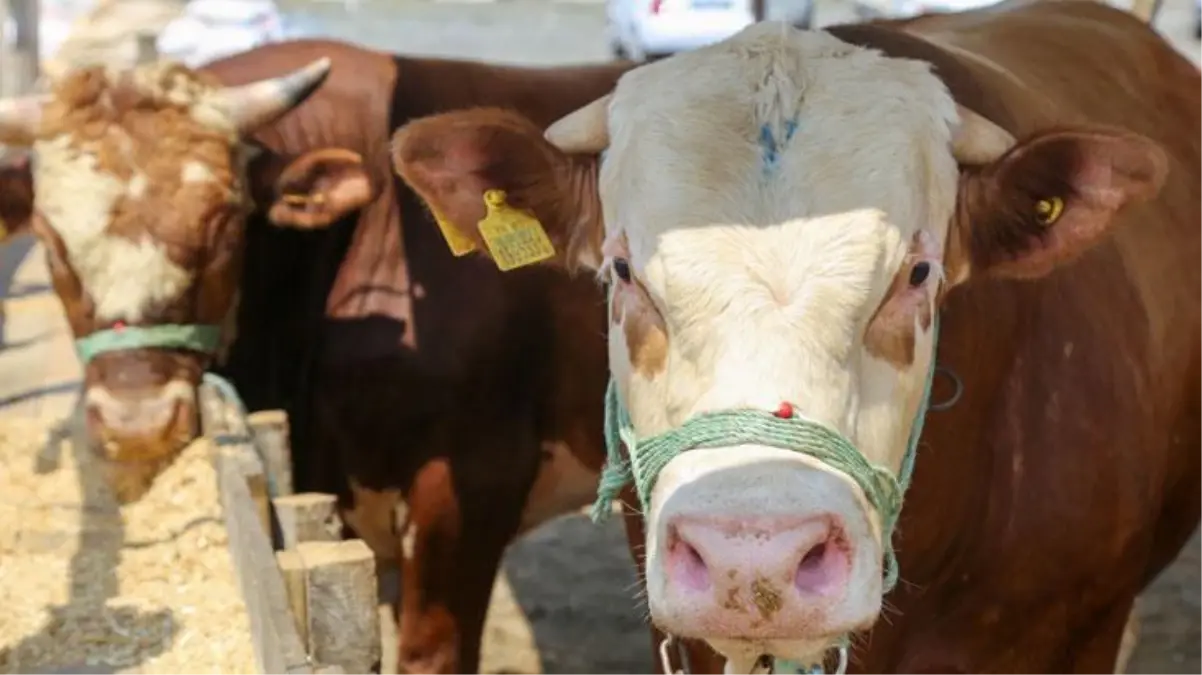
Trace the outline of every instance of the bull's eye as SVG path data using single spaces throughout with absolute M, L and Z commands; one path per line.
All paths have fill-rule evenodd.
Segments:
M 909 280 L 910 286 L 915 287 L 922 285 L 928 278 L 930 274 L 930 263 L 925 261 L 920 261 L 913 265 L 910 271 Z
M 614 258 L 612 262 L 612 269 L 617 278 L 624 282 L 629 283 L 631 280 L 631 273 L 628 260 L 621 258 Z

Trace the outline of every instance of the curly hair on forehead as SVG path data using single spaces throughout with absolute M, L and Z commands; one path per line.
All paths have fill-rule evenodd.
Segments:
M 75 150 L 96 156 L 97 169 L 128 181 L 138 173 L 145 175 L 154 191 L 170 193 L 184 187 L 184 165 L 201 166 L 211 188 L 238 191 L 235 149 L 239 141 L 236 128 L 220 98 L 221 84 L 212 76 L 169 61 L 141 65 L 127 70 L 108 70 L 98 65 L 71 71 L 54 82 L 44 111 L 38 138 L 45 141 L 66 138 Z

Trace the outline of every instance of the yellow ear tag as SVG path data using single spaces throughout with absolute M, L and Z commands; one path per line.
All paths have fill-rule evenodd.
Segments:
M 1045 225 L 1050 225 L 1057 221 L 1062 214 L 1064 209 L 1064 203 L 1062 199 L 1058 197 L 1050 197 L 1052 198 L 1042 199 L 1037 202 L 1035 208 L 1037 216 L 1041 223 Z
M 477 248 L 476 242 L 471 238 L 465 235 L 452 224 L 448 222 L 436 211 L 431 206 L 431 211 L 442 234 L 450 250 L 454 256 L 459 257 L 475 251 Z
M 555 253 L 554 247 L 540 223 L 530 214 L 506 205 L 504 190 L 488 190 L 484 196 L 487 212 L 486 217 L 478 223 L 478 228 L 484 241 L 498 268 L 505 271 L 533 264 L 553 257 Z

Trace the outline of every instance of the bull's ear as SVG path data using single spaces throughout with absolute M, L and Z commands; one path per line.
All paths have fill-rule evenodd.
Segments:
M 22 151 L 12 153 L 0 158 L 0 244 L 8 237 L 27 230 L 31 223 L 33 207 L 33 183 L 27 153 Z
M 1110 128 L 1084 128 L 1043 132 L 1020 143 L 994 162 L 982 167 L 968 167 L 962 177 L 949 259 L 949 279 L 963 279 L 969 274 L 1021 278 L 1039 277 L 1074 259 L 1107 236 L 1117 216 L 1126 206 L 1154 198 L 1163 186 L 1168 169 L 1168 157 L 1158 145 L 1146 137 Z
M 436 115 L 412 121 L 394 133 L 391 153 L 396 173 L 427 203 L 455 255 L 478 250 L 490 254 L 502 270 L 550 259 L 573 269 L 577 264 L 598 266 L 602 231 L 596 183 L 596 156 L 567 155 L 543 138 L 543 130 L 516 112 L 490 108 L 478 108 Z M 520 231 L 522 246 L 507 246 L 496 233 Z
M 274 185 L 273 195 L 268 217 L 275 225 L 305 229 L 317 229 L 327 227 L 349 213 L 363 207 L 373 199 L 376 193 L 359 153 L 332 147 L 308 152 L 292 161 L 281 171 Z

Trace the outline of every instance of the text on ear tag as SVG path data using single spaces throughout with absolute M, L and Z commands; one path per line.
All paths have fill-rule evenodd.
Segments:
M 431 207 L 431 211 L 440 230 L 450 250 L 454 256 L 459 257 L 467 254 L 476 250 L 477 246 L 476 242 L 472 239 L 464 234 Z
M 488 215 L 478 223 L 478 229 L 496 265 L 502 272 L 533 264 L 555 256 L 554 247 L 539 221 L 530 214 L 506 205 L 504 190 L 488 190 L 484 196 Z

